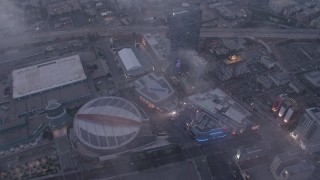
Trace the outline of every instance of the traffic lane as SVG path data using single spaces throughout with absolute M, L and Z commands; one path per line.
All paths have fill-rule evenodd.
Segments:
M 211 173 L 214 179 L 225 180 L 237 180 L 242 179 L 239 171 L 236 165 L 228 160 L 228 155 L 226 154 L 214 154 L 216 155 L 211 155 L 207 156 L 207 161 L 211 171 Z
M 122 174 L 138 171 L 144 170 L 146 169 L 159 167 L 168 164 L 187 160 L 183 153 L 173 153 L 175 154 L 158 155 L 160 156 L 139 160 L 133 161 L 128 163 L 127 160 L 119 159 L 115 161 L 109 162 L 104 163 L 103 167 L 101 168 L 89 170 L 84 171 L 83 174 L 84 179 L 96 179 L 109 177 Z

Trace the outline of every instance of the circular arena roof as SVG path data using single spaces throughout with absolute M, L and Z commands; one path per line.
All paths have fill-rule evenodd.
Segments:
M 80 141 L 86 145 L 92 148 L 100 150 L 106 150 L 115 149 L 123 146 L 129 143 L 136 137 L 140 130 L 141 124 L 141 115 L 138 109 L 129 101 L 119 97 L 102 97 L 90 101 L 80 108 L 75 117 L 74 123 L 73 125 L 75 134 Z

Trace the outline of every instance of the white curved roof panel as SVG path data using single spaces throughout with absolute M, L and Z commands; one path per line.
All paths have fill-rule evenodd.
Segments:
M 139 61 L 134 53 L 131 48 L 124 48 L 118 52 L 118 54 L 121 60 L 127 71 L 135 70 L 136 69 L 141 68 L 141 65 Z
M 84 144 L 94 149 L 105 150 L 111 149 L 115 149 L 123 146 L 127 144 L 133 140 L 138 134 L 140 130 L 141 126 L 141 116 L 139 110 L 130 102 L 122 98 L 118 97 L 102 97 L 93 100 L 84 105 L 77 113 L 74 122 L 74 131 L 78 139 Z

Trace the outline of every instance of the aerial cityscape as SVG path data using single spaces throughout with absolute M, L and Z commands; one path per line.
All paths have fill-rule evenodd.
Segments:
M 45 180 L 245 180 L 320 180 L 320 0 L 0 0 L 0 129 L 0 180 L 26 179 Z

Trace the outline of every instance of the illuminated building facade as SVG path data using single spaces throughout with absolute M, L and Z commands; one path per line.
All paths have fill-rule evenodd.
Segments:
M 313 107 L 315 108 L 310 108 L 305 110 L 305 112 L 301 117 L 295 130 L 291 133 L 290 134 L 293 139 L 298 143 L 299 147 L 311 153 L 320 151 L 320 108 L 318 107 Z

